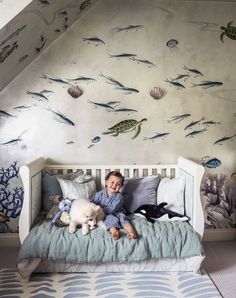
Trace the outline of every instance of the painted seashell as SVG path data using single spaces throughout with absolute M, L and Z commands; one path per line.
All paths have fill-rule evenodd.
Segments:
M 160 87 L 154 87 L 154 89 L 150 91 L 150 96 L 151 96 L 155 99 L 159 99 L 163 96 L 164 92 Z
M 73 98 L 77 98 L 83 94 L 82 90 L 80 89 L 78 85 L 74 85 L 74 86 L 69 87 L 67 91 Z

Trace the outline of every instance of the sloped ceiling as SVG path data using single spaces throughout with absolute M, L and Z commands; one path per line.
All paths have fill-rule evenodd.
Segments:
M 93 5 L 98 1 L 96 0 L 36 0 L 32 1 L 26 0 L 17 1 L 18 5 L 15 5 L 16 0 L 1 0 L 0 3 L 1 14 L 0 31 L 0 91 L 4 88 L 21 72 L 34 60 L 62 34 L 82 15 Z
M 47 48 L 77 20 L 81 16 L 92 6 L 99 0 L 22 0 L 18 1 L 12 0 L 0 0 L 0 11 L 1 15 L 0 24 L 0 91 L 4 88 L 21 72 Z M 204 2 L 233 2 L 236 0 L 177 0 L 175 1 Z

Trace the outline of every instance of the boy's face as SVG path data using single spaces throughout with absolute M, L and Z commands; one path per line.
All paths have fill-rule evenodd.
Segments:
M 114 193 L 119 191 L 122 185 L 122 179 L 118 177 L 111 175 L 108 179 L 107 181 L 106 179 L 106 185 L 108 194 L 110 195 Z

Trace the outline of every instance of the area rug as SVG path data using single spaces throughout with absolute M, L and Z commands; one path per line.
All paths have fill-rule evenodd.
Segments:
M 42 274 L 36 273 L 32 275 L 30 282 L 22 283 L 19 281 L 16 269 L 0 269 L 0 297 L 15 298 L 77 298 L 81 297 L 102 298 L 130 298 L 134 297 L 151 298 L 182 298 L 186 297 L 197 298 L 220 298 L 221 296 L 207 274 L 199 275 L 195 275 L 190 272 L 147 272 L 113 273 L 64 273 Z

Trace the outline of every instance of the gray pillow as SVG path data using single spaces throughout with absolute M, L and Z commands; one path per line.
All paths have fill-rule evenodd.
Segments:
M 43 211 L 49 211 L 51 208 L 53 204 L 51 200 L 49 200 L 49 197 L 55 195 L 62 195 L 62 190 L 58 181 L 57 180 L 58 177 L 70 180 L 72 180 L 79 176 L 80 176 L 84 175 L 82 171 L 78 171 L 74 173 L 61 174 L 51 175 L 49 174 L 45 171 L 43 171 L 42 178 L 42 192 L 43 200 L 42 205 Z
M 124 206 L 125 210 L 129 213 L 133 213 L 136 209 L 142 205 L 147 204 L 155 204 L 156 206 L 157 200 L 157 189 L 160 182 L 161 178 L 158 174 L 157 176 L 149 176 L 142 178 L 126 178 L 120 192 L 123 194 L 125 201 Z

